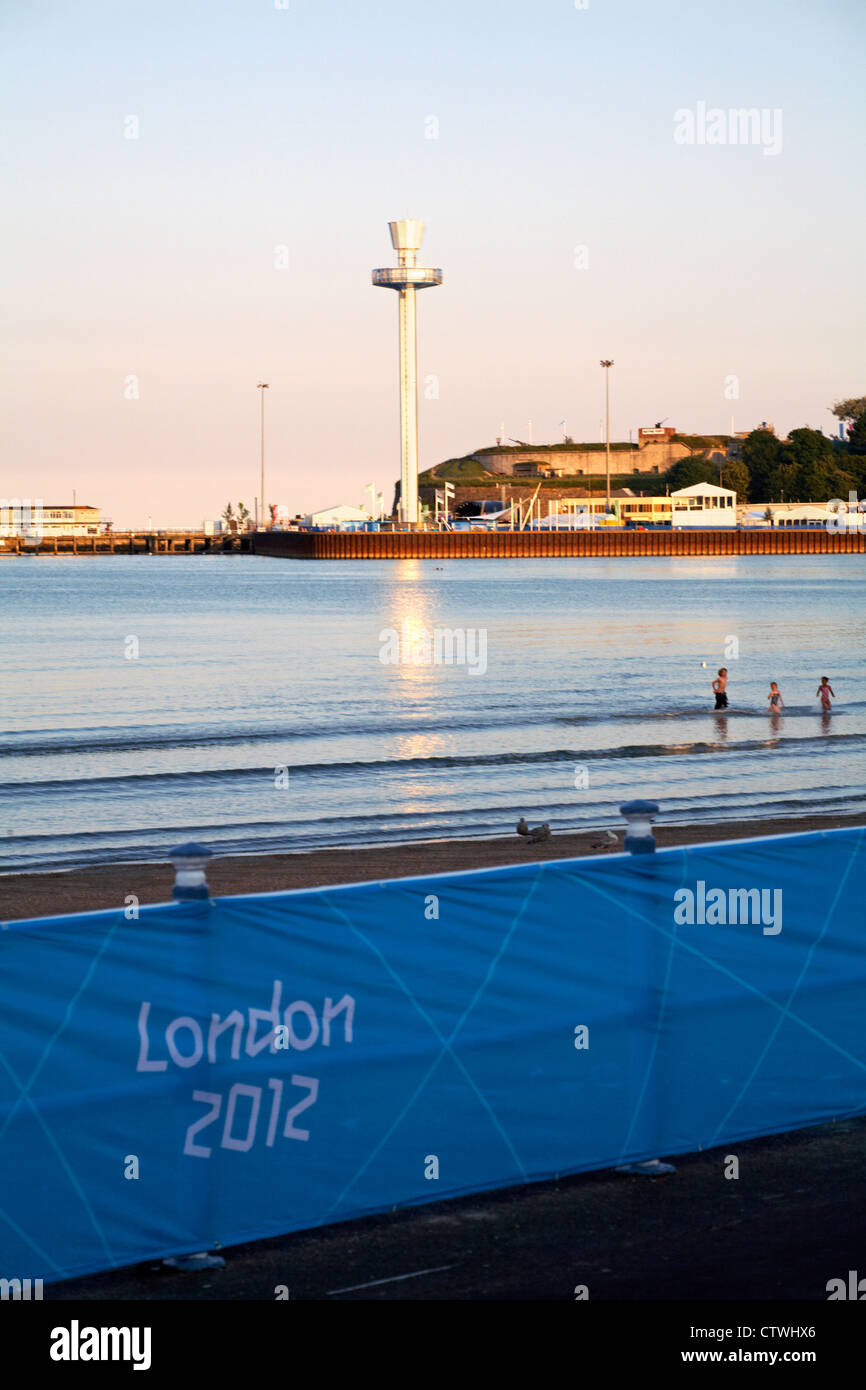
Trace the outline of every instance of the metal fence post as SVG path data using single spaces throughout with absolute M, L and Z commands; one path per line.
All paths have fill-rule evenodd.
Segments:
M 659 811 L 658 803 L 637 799 L 621 805 L 620 810 L 626 821 L 625 849 L 629 854 L 642 856 L 654 853 L 657 847 L 652 827 L 652 819 Z M 649 938 L 646 926 L 631 916 L 628 925 L 630 939 L 634 948 L 633 957 L 642 962 L 645 972 L 650 975 L 653 956 L 652 942 Z M 617 1166 L 616 1171 L 627 1174 L 655 1176 L 676 1172 L 675 1167 L 658 1159 L 652 1159 Z M 643 1103 L 654 1104 L 656 1087 L 647 1077 Z M 653 985 L 651 979 L 645 979 L 643 985 L 645 993 L 649 995 L 650 1008 L 653 1002 Z
M 172 895 L 176 901 L 192 901 L 209 900 L 210 893 L 205 874 L 205 869 L 212 853 L 209 849 L 195 842 L 187 842 L 170 850 L 170 859 L 175 868 L 176 874 Z
M 204 871 L 213 852 L 196 842 L 187 842 L 172 849 L 169 857 L 175 869 L 175 881 L 172 892 L 175 902 L 205 906 L 210 901 L 210 891 Z M 225 1267 L 224 1257 L 204 1251 L 165 1258 L 162 1262 L 164 1267 L 183 1272 L 192 1272 Z
M 627 852 L 634 854 L 653 853 L 657 847 L 652 828 L 652 818 L 659 813 L 659 807 L 657 803 L 645 800 L 635 800 L 621 805 L 620 810 L 627 823 L 624 845 Z

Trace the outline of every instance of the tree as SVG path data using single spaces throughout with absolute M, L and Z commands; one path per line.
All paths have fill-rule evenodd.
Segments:
M 823 500 L 829 495 L 830 480 L 834 462 L 834 447 L 831 441 L 819 431 L 803 427 L 791 431 L 787 442 L 780 447 L 779 461 L 784 477 L 780 485 L 789 489 L 786 493 L 787 499 L 800 501 Z
M 866 396 L 858 398 L 849 398 L 836 402 L 831 408 L 834 415 L 843 422 L 849 421 L 847 446 L 851 453 L 859 455 L 866 454 Z
M 866 396 L 858 398 L 849 398 L 835 403 L 831 408 L 833 414 L 842 421 L 850 420 L 856 422 L 866 416 Z
M 851 453 L 857 455 L 866 455 L 866 410 L 856 418 L 848 433 L 848 446 Z
M 222 514 L 222 519 L 230 531 L 236 530 L 236 522 L 232 504 L 228 502 Z
M 250 512 L 242 502 L 239 501 L 236 515 L 237 517 L 239 529 L 246 529 L 246 524 L 250 516 Z
M 741 459 L 732 459 L 727 461 L 722 465 L 721 476 L 721 485 L 737 492 L 738 501 L 746 501 L 750 494 L 751 480 L 749 469 Z
M 804 426 L 790 431 L 787 442 L 782 446 L 782 452 L 799 466 L 815 463 L 829 463 L 833 457 L 833 443 L 822 432 Z
M 751 431 L 740 443 L 740 457 L 750 473 L 750 501 L 760 501 L 769 499 L 775 491 L 779 491 L 778 473 L 780 442 L 772 431 L 761 428 Z
M 671 492 L 703 482 L 714 483 L 718 481 L 718 471 L 715 465 L 710 462 L 707 453 L 677 460 L 664 474 L 665 482 Z

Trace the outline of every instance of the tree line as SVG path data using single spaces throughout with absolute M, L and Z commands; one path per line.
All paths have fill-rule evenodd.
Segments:
M 739 442 L 739 457 L 718 462 L 712 460 L 708 451 L 677 462 L 663 476 L 670 492 L 701 482 L 719 483 L 736 491 L 739 499 L 751 502 L 779 502 L 822 503 L 834 498 L 847 499 L 850 491 L 863 495 L 866 490 L 866 400 L 865 396 L 837 402 L 832 408 L 834 415 L 848 425 L 847 439 L 830 439 L 817 430 L 803 427 L 792 430 L 784 442 L 768 429 L 758 428 Z

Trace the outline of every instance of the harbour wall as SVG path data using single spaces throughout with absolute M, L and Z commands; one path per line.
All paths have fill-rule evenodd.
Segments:
M 446 532 L 412 531 L 370 533 L 334 532 L 254 532 L 252 550 L 258 555 L 315 560 L 489 558 L 526 558 L 766 555 L 783 554 L 866 554 L 866 534 L 859 532 L 844 534 L 829 533 L 823 528 L 798 530 L 630 531 L 623 530 L 556 532 L 467 531 Z

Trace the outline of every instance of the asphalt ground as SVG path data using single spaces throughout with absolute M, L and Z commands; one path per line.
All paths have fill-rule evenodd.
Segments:
M 866 1118 L 860 1117 L 675 1158 L 676 1173 L 663 1177 L 625 1176 L 610 1169 L 417 1207 L 224 1249 L 225 1269 L 181 1273 L 167 1270 L 158 1261 L 45 1287 L 49 1300 L 274 1300 L 283 1285 L 290 1301 L 574 1301 L 582 1285 L 589 1301 L 742 1300 L 827 1301 L 827 1282 L 866 1268 Z M 739 1158 L 739 1178 L 725 1178 L 728 1154 Z

